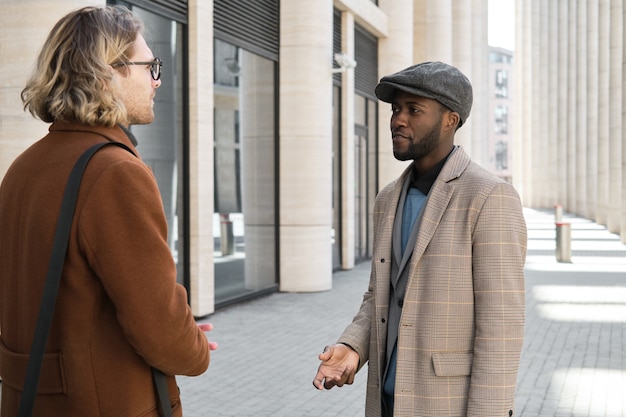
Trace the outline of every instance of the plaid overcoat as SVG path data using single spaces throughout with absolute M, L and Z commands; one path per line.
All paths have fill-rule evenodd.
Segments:
M 430 191 L 409 265 L 409 274 L 398 332 L 397 370 L 395 388 L 394 417 L 508 417 L 515 414 L 514 403 L 516 381 L 523 341 L 525 314 L 524 266 L 527 242 L 527 234 L 520 199 L 513 187 L 480 167 L 459 147 L 449 157 Z M 411 174 L 412 164 L 401 176 L 378 193 L 374 209 L 374 246 L 370 282 L 359 311 L 338 341 L 348 344 L 359 353 L 362 367 L 368 361 L 366 417 L 380 417 L 389 303 L 393 227 L 396 210 L 405 178 Z

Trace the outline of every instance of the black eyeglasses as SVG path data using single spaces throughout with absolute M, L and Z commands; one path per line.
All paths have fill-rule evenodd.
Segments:
M 135 62 L 121 62 L 110 64 L 114 67 L 125 65 L 150 65 L 150 71 L 152 78 L 156 81 L 160 79 L 161 73 L 162 61 L 157 57 L 153 61 Z

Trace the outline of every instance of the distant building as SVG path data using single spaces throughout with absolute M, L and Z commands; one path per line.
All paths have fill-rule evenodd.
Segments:
M 512 165 L 513 157 L 512 153 L 514 137 L 513 132 L 513 82 L 512 78 L 513 68 L 513 52 L 502 48 L 489 47 L 489 108 L 488 125 L 489 129 L 488 144 L 488 157 L 487 168 L 508 182 L 512 182 Z

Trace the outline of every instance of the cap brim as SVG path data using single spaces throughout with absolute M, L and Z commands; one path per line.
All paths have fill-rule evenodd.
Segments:
M 389 82 L 380 82 L 375 89 L 375 94 L 378 99 L 384 102 L 391 103 L 393 102 L 396 92 L 397 91 L 401 91 L 418 96 L 436 100 L 437 99 L 434 95 L 423 90 L 419 89 L 413 87 L 395 83 Z

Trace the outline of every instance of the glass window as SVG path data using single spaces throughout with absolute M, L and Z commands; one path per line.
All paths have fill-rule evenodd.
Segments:
M 216 304 L 221 305 L 255 292 L 276 287 L 276 248 L 275 113 L 275 62 L 223 41 L 216 39 L 214 50 L 214 174 L 215 206 L 214 220 L 215 262 L 215 286 Z
M 495 94 L 496 98 L 508 98 L 508 70 L 500 69 L 495 71 Z
M 496 170 L 499 171 L 508 170 L 508 143 L 503 141 L 498 141 L 495 145 L 495 152 Z
M 495 108 L 495 134 L 508 134 L 508 106 L 504 105 L 497 105 Z
M 185 235 L 184 218 L 186 211 L 184 196 L 184 177 L 183 172 L 184 156 L 183 152 L 184 140 L 184 120 L 185 104 L 183 98 L 184 85 L 183 54 L 184 49 L 183 38 L 184 26 L 178 22 L 122 1 L 115 1 L 108 4 L 120 4 L 132 9 L 145 22 L 144 36 L 154 55 L 163 61 L 161 79 L 162 83 L 156 93 L 154 109 L 155 117 L 153 123 L 146 125 L 134 125 L 130 127 L 138 142 L 138 149 L 145 163 L 151 167 L 158 184 L 168 225 L 168 242 L 177 265 L 177 282 L 185 285 Z

